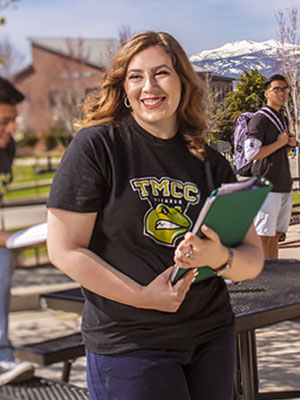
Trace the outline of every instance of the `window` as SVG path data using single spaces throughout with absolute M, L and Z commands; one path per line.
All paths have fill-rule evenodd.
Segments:
M 49 104 L 51 108 L 52 108 L 61 104 L 63 105 L 67 105 L 68 103 L 68 99 L 67 92 L 64 90 L 50 90 L 48 94 L 49 100 Z

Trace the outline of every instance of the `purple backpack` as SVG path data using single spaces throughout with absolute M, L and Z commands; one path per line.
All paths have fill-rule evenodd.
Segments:
M 244 143 L 247 137 L 248 128 L 248 124 L 255 114 L 261 113 L 266 116 L 276 127 L 281 134 L 286 128 L 287 130 L 287 125 L 282 123 L 282 122 L 274 112 L 270 108 L 264 107 L 261 109 L 254 113 L 250 112 L 244 112 L 238 116 L 234 125 L 233 131 L 234 149 L 235 163 L 236 169 L 238 174 L 242 176 L 251 176 L 251 171 L 252 163 L 247 160 L 245 156 Z

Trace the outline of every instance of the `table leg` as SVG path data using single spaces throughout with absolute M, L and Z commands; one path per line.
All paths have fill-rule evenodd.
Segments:
M 240 373 L 240 387 L 243 394 L 242 398 L 245 400 L 256 400 L 258 397 L 258 384 L 257 361 L 256 352 L 255 331 L 249 331 L 238 333 L 237 337 L 238 353 Z

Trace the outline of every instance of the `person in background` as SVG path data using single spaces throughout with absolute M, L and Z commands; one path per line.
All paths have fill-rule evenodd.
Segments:
M 33 364 L 26 362 L 16 362 L 14 359 L 14 350 L 11 343 L 8 338 L 8 317 L 10 300 L 11 278 L 13 270 L 13 257 L 10 251 L 4 247 L 6 242 L 11 233 L 4 231 L 0 231 L 0 385 L 12 382 L 19 382 L 31 378 L 34 372 Z M 15 120 L 17 116 L 17 104 L 24 99 L 23 95 L 8 81 L 4 78 L 0 78 L 0 201 L 6 185 L 12 180 L 12 164 L 15 153 L 15 144 L 12 135 L 15 128 Z
M 280 131 L 268 117 L 260 113 L 256 114 L 249 123 L 248 128 L 247 139 L 244 146 L 248 145 L 248 159 L 255 162 L 251 171 L 254 174 L 262 175 L 269 179 L 273 185 L 272 191 L 268 196 L 263 204 L 254 221 L 256 230 L 262 241 L 265 257 L 270 258 L 278 258 L 278 246 L 280 235 L 287 231 L 290 221 L 292 209 L 292 182 L 288 154 L 292 147 L 297 146 L 296 137 L 289 132 L 286 117 L 281 113 L 282 108 L 288 99 L 288 95 L 290 90 L 285 78 L 281 75 L 277 74 L 272 76 L 266 81 L 265 88 L 266 108 L 268 109 L 273 120 L 278 121 L 278 125 L 284 128 Z
M 225 158 L 205 144 L 205 130 L 204 87 L 179 43 L 168 33 L 147 31 L 134 36 L 117 53 L 101 84 L 100 93 L 86 102 L 84 116 L 76 125 L 80 130 L 67 148 L 54 179 L 48 203 L 48 253 L 52 263 L 82 285 L 85 301 L 82 325 L 82 332 L 87 354 L 87 381 L 91 400 L 146 400 L 161 399 L 184 400 L 232 400 L 236 345 L 233 315 L 225 282 L 220 276 L 239 281 L 257 276 L 263 267 L 263 255 L 260 241 L 252 225 L 241 245 L 232 250 L 222 245 L 217 234 L 208 227 L 203 227 L 204 239 L 188 233 L 210 192 L 206 179 L 205 162 L 209 161 L 216 188 L 223 182 L 235 182 L 235 175 Z M 196 268 L 209 265 L 215 273 L 211 278 L 192 284 L 195 278 Z M 169 281 L 175 262 L 188 270 L 173 286 Z

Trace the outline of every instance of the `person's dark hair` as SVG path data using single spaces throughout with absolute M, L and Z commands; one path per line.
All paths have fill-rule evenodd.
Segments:
M 178 123 L 178 127 L 184 138 L 191 153 L 200 159 L 204 158 L 206 119 L 204 106 L 205 88 L 201 80 L 195 72 L 186 54 L 176 39 L 167 33 L 161 32 L 145 31 L 131 38 L 128 42 L 123 45 L 113 59 L 100 85 L 100 91 L 95 95 L 88 98 L 85 103 L 83 109 L 83 116 L 81 120 L 75 121 L 74 125 L 76 130 L 95 125 L 111 123 L 117 124 L 121 122 L 123 118 L 129 115 L 130 111 L 124 104 L 125 93 L 124 86 L 128 65 L 133 57 L 140 52 L 152 46 L 158 46 L 163 48 L 165 52 L 171 56 L 174 67 L 182 83 L 182 95 L 177 114 Z
M 284 76 L 279 74 L 274 74 L 276 75 L 272 75 L 265 83 L 265 90 L 269 89 L 270 86 L 273 81 L 282 81 L 286 83 L 288 86 L 288 84 L 285 77 Z
M 4 104 L 15 105 L 19 103 L 24 100 L 24 98 L 23 94 L 19 91 L 7 80 L 1 77 L 0 78 L 0 104 Z

